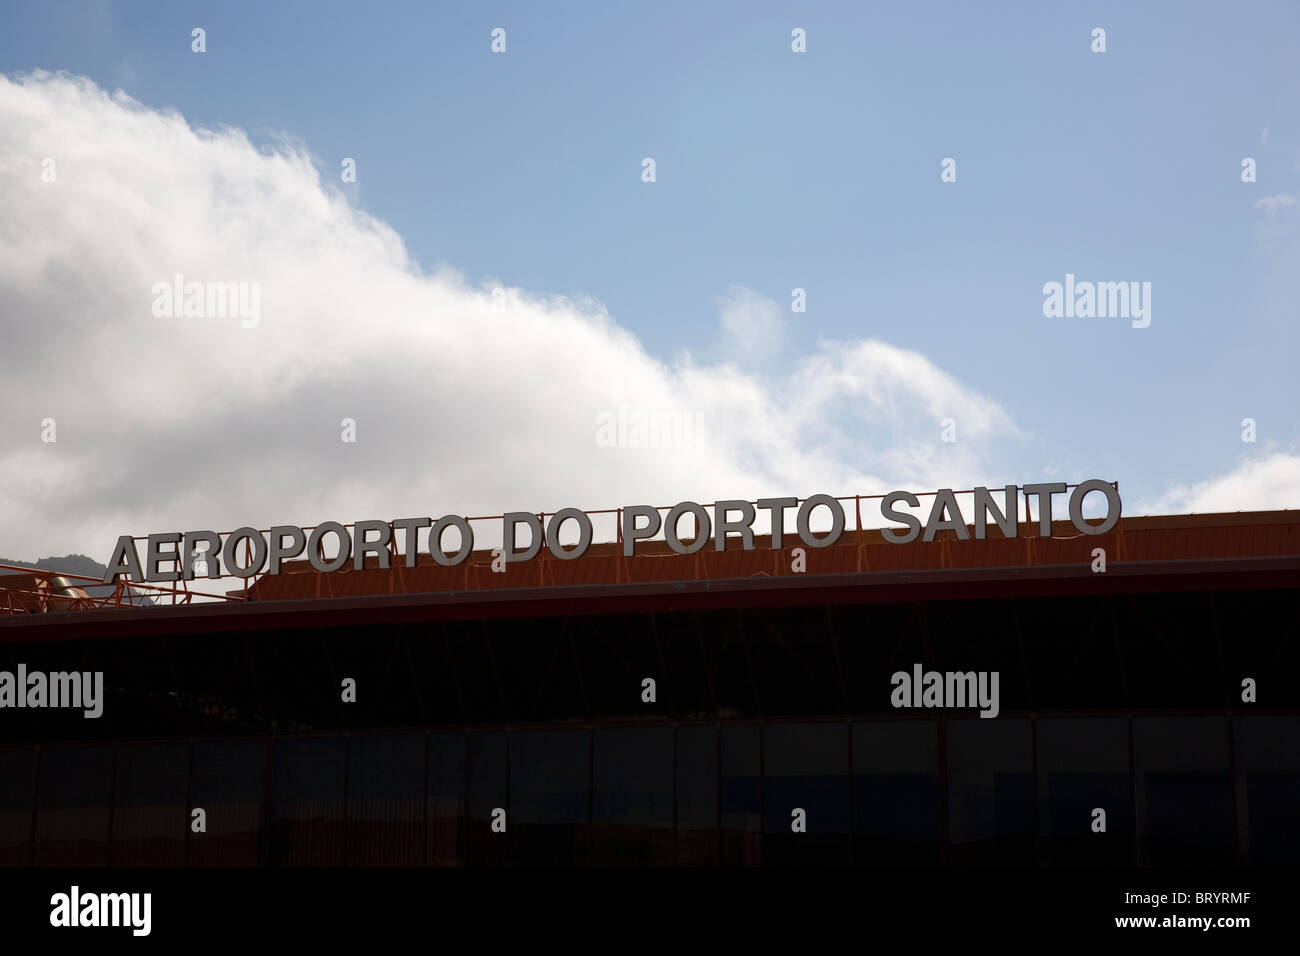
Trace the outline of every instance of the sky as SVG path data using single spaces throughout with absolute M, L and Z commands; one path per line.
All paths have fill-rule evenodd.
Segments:
M 118 534 L 294 523 L 827 493 L 838 495 L 1100 478 L 1119 481 L 1126 515 L 1300 507 L 1300 336 L 1293 277 L 1300 273 L 1300 9 L 1289 3 L 1014 4 L 530 3 L 68 3 L 0 6 L 0 554 L 20 560 L 77 551 L 105 560 Z M 1045 287 L 1066 277 L 1149 288 L 1149 321 L 1044 315 Z M 259 319 L 158 315 L 156 285 L 178 274 L 199 283 L 256 282 Z M 597 422 L 620 409 L 703 426 L 665 449 L 601 440 Z

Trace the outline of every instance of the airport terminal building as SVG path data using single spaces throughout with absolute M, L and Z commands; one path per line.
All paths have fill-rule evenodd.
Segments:
M 776 547 L 677 554 L 655 541 L 626 558 L 618 541 L 592 545 L 578 561 L 547 555 L 497 573 L 486 550 L 451 568 L 429 559 L 323 573 L 298 560 L 216 601 L 194 600 L 183 581 L 142 606 L 130 584 L 103 598 L 73 576 L 0 568 L 0 712 L 0 865 L 651 866 L 1287 865 L 1300 860 L 1300 655 L 1295 637 L 1300 593 L 1300 511 L 1121 518 L 1105 535 L 1082 535 L 1068 522 L 1022 524 L 1013 538 L 992 527 L 984 541 L 942 530 L 930 541 L 887 543 L 879 531 L 850 529 L 834 545 L 796 556 L 797 538 Z

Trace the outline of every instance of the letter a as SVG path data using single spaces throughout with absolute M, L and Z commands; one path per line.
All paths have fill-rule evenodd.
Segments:
M 652 678 L 644 678 L 641 684 L 642 690 L 641 698 L 643 702 L 648 703 L 656 702 L 656 681 Z
M 70 902 L 67 894 L 57 893 L 52 896 L 50 901 L 53 906 L 50 917 L 50 925 L 58 927 L 69 927 L 69 918 Z
M 491 815 L 491 830 L 495 833 L 502 833 L 506 832 L 506 811 L 502 808 L 494 808 Z
M 199 833 L 206 833 L 206 811 L 202 808 L 195 808 L 192 812 L 192 821 L 191 826 L 192 832 Z
M 1091 830 L 1095 833 L 1102 833 L 1106 832 L 1106 811 L 1102 808 L 1093 808 L 1092 815 Z
M 1053 281 L 1045 284 L 1042 291 L 1045 297 L 1043 308 L 1043 316 L 1051 318 L 1059 318 L 1064 317 L 1063 301 L 1064 297 L 1061 283 Z
M 125 535 L 119 537 L 103 579 L 104 584 L 116 584 L 117 577 L 124 573 L 129 574 L 133 582 L 140 582 L 145 580 L 141 570 L 139 557 L 132 537 Z
M 616 433 L 617 427 L 614 413 L 609 411 L 602 411 L 596 417 L 596 429 L 595 442 L 597 447 L 604 448 L 610 448 L 617 447 L 617 438 Z
M 802 808 L 794 808 L 791 813 L 792 818 L 791 827 L 792 832 L 797 833 L 806 833 L 806 811 Z
M 1241 683 L 1242 689 L 1241 700 L 1246 703 L 1256 703 L 1256 681 L 1252 678 L 1245 678 Z
M 927 671 L 924 676 L 922 683 L 922 706 L 928 708 L 938 708 L 944 706 L 943 695 L 943 678 L 937 671 Z
M 356 680 L 352 678 L 345 678 L 342 682 L 342 692 L 341 696 L 342 702 L 349 703 L 356 703 Z
M 891 678 L 891 684 L 895 686 L 891 694 L 891 705 L 895 708 L 908 707 L 911 697 L 911 679 L 909 673 L 900 671 L 893 674 Z

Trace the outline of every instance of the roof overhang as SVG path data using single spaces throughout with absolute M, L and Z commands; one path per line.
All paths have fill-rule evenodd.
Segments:
M 265 631 L 344 627 L 390 623 L 533 618 L 572 615 L 616 614 L 913 602 L 1300 588 L 1300 556 L 1109 563 L 1104 573 L 1094 573 L 1086 564 L 777 576 L 557 587 L 505 588 L 221 604 L 217 603 L 25 615 L 0 616 L 0 643 L 195 634 L 235 631 Z

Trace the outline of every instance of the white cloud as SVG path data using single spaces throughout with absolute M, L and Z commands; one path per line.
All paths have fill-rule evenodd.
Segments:
M 1171 514 L 1225 512 L 1300 508 L 1300 456 L 1283 453 L 1275 453 L 1245 461 L 1226 474 L 1188 486 L 1175 486 L 1156 499 L 1140 503 L 1137 514 Z
M 1272 213 L 1284 208 L 1294 207 L 1296 203 L 1296 198 L 1293 194 L 1285 193 L 1280 193 L 1274 195 L 1262 198 L 1258 200 L 1254 203 L 1254 208 L 1258 209 L 1262 209 L 1269 213 Z
M 993 461 L 995 443 L 1019 434 L 1003 409 L 916 354 L 876 340 L 815 343 L 766 372 L 731 363 L 658 362 L 598 304 L 510 291 L 503 309 L 495 307 L 491 289 L 450 271 L 422 271 L 392 228 L 355 208 L 297 145 L 259 152 L 238 130 L 197 131 L 176 113 L 152 110 L 82 79 L 42 75 L 0 81 L 0 374 L 7 400 L 0 404 L 0 553 L 17 558 L 84 550 L 103 560 L 118 534 L 461 513 L 472 514 L 777 494 L 866 493 L 1016 480 Z M 260 281 L 261 325 L 243 330 L 238 320 L 156 318 L 151 287 L 179 273 L 196 282 Z M 595 442 L 596 415 L 622 406 L 700 414 L 707 440 L 695 449 L 601 448 Z M 738 337 L 780 333 L 781 307 L 746 290 L 732 290 L 721 313 L 724 331 Z M 940 445 L 940 418 L 957 420 L 958 443 Z M 58 422 L 57 444 L 40 443 L 40 421 L 49 416 Z M 340 442 L 342 418 L 356 419 L 359 442 Z M 57 181 L 41 182 L 41 160 L 57 161 Z
M 737 359 L 744 366 L 759 367 L 784 354 L 788 341 L 789 328 L 780 306 L 773 300 L 744 287 L 732 286 L 725 298 L 719 300 L 720 322 L 724 334 L 723 341 L 724 357 Z

